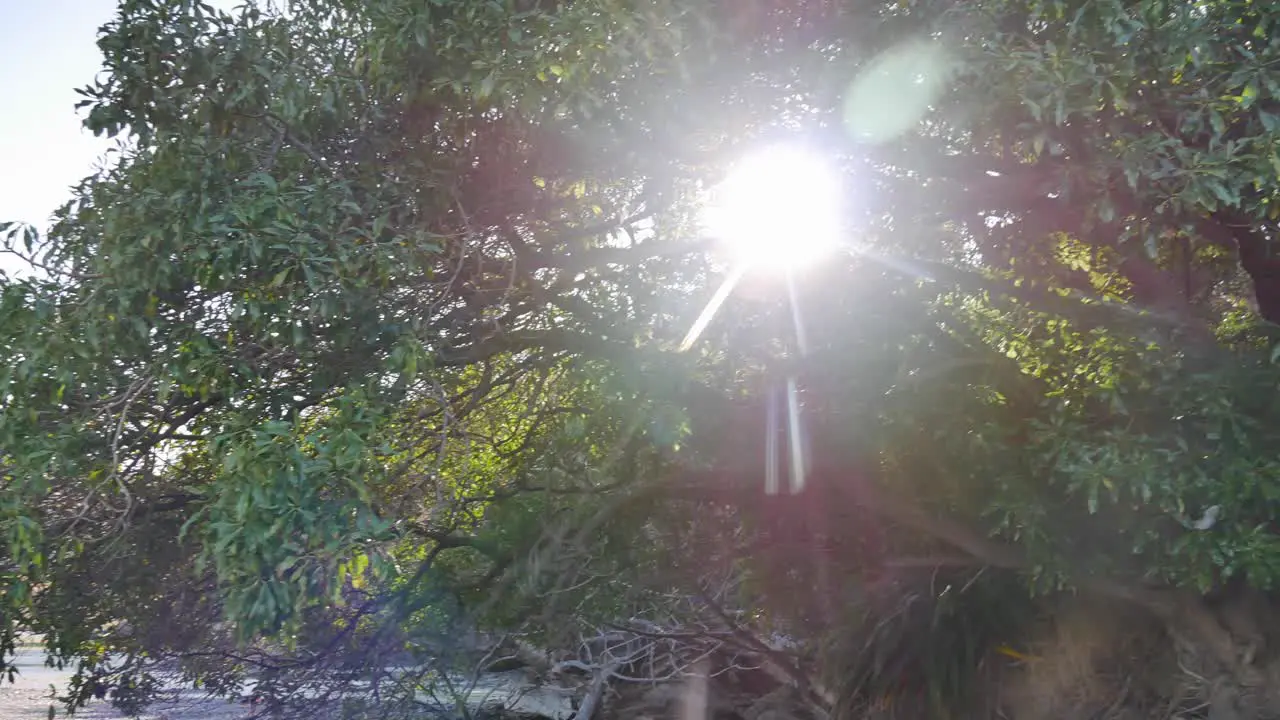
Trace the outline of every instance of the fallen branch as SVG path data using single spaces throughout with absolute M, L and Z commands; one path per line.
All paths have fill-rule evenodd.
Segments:
M 587 692 L 578 710 L 575 714 L 573 720 L 591 720 L 599 707 L 609 680 L 620 665 L 616 663 L 605 667 L 594 669 L 592 680 Z

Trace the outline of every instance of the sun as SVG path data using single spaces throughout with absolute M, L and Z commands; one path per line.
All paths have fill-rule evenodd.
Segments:
M 832 251 L 838 243 L 841 225 L 841 186 L 839 174 L 825 157 L 802 145 L 781 144 L 764 148 L 743 158 L 731 168 L 727 178 L 713 190 L 701 218 L 704 229 L 714 239 L 720 241 L 744 270 L 790 271 L 811 263 Z

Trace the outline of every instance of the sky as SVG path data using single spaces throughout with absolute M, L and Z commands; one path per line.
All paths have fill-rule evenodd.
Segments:
M 96 30 L 115 15 L 115 0 L 0 0 L 0 47 L 5 47 L 0 59 L 0 138 L 0 223 L 16 220 L 34 224 L 44 232 L 53 211 L 70 198 L 70 188 L 90 173 L 96 160 L 109 148 L 111 142 L 82 129 L 76 109 L 76 88 L 90 84 L 101 66 Z M 10 256 L 0 255 L 0 270 L 14 271 L 21 264 Z
M 32 223 L 45 232 L 52 212 L 70 198 L 70 188 L 90 173 L 97 162 L 113 144 L 107 138 L 97 138 L 81 127 L 81 113 L 73 108 L 81 98 L 74 90 L 92 83 L 102 64 L 96 43 L 98 29 L 114 17 L 118 0 L 0 0 L 0 101 L 0 223 L 14 220 Z M 0 270 L 12 271 L 18 263 L 0 254 Z M 216 7 L 229 8 L 241 2 L 213 2 Z
M 45 231 L 52 212 L 70 197 L 70 187 L 90 173 L 96 160 L 104 154 L 111 143 L 82 129 L 74 105 L 80 98 L 73 90 L 91 83 L 101 65 L 96 43 L 97 29 L 114 17 L 116 0 L 0 0 L 0 46 L 5 50 L 0 56 L 0 185 L 0 222 L 15 220 L 29 222 Z M 0 255 L 0 268 L 13 269 L 15 262 Z

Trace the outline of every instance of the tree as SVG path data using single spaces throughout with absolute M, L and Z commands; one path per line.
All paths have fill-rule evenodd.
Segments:
M 1244 684 L 1266 674 L 1268 656 L 1204 602 L 1229 587 L 1269 588 L 1276 579 L 1273 322 L 1280 321 L 1272 237 L 1276 127 L 1267 8 L 1227 3 L 919 2 L 347 2 L 315 0 L 225 14 L 188 0 L 126 0 L 100 40 L 107 74 L 85 93 L 91 129 L 128 140 L 114 164 L 79 187 L 47 239 L 11 227 L 9 248 L 35 257 L 43 276 L 0 281 L 0 409 L 5 645 L 22 629 L 42 632 L 55 655 L 85 660 L 78 697 L 135 687 L 159 660 L 178 657 L 191 678 L 230 693 L 252 665 L 274 699 L 300 709 L 299 688 L 379 668 L 392 647 L 426 670 L 383 691 L 369 712 L 411 712 L 456 620 L 566 650 L 608 624 L 681 641 L 668 659 L 678 675 L 711 649 L 753 656 L 821 709 L 849 713 L 887 693 L 922 697 L 919 713 L 942 711 L 1006 628 L 973 614 L 994 601 L 944 598 L 927 582 L 916 589 L 947 622 L 946 644 L 893 604 L 946 558 L 998 569 L 972 587 L 1027 614 L 1040 607 L 1015 587 L 1028 578 L 1040 593 L 1074 589 L 1131 602 L 1204 651 L 1210 671 Z M 821 145 L 848 173 L 856 251 L 805 278 L 796 297 L 814 345 L 802 361 L 784 359 L 776 342 L 791 309 L 768 286 L 727 306 L 692 353 L 675 351 L 716 273 L 718 256 L 695 229 L 699 195 L 745 147 L 795 134 Z M 799 379 L 812 470 L 803 496 L 760 500 L 766 392 L 781 373 Z M 107 649 L 130 654 L 123 671 L 102 664 Z M 797 640 L 792 650 L 762 641 L 776 631 Z M 925 663 L 929 642 L 955 652 Z

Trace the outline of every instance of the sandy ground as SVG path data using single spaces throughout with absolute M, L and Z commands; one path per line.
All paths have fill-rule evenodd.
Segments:
M 19 674 L 14 684 L 0 683 L 0 720 L 47 720 L 50 706 L 50 686 L 54 685 L 63 690 L 71 675 L 69 670 L 61 671 L 45 667 L 43 651 L 36 649 L 20 649 L 16 658 Z M 174 690 L 171 697 L 154 705 L 145 715 L 141 716 L 142 720 L 240 720 L 248 715 L 246 708 L 222 701 L 205 698 L 201 694 Z M 78 720 L 116 720 L 126 717 L 112 709 L 106 702 L 95 702 L 75 713 L 74 718 Z M 54 702 L 56 718 L 68 717 L 62 707 Z

